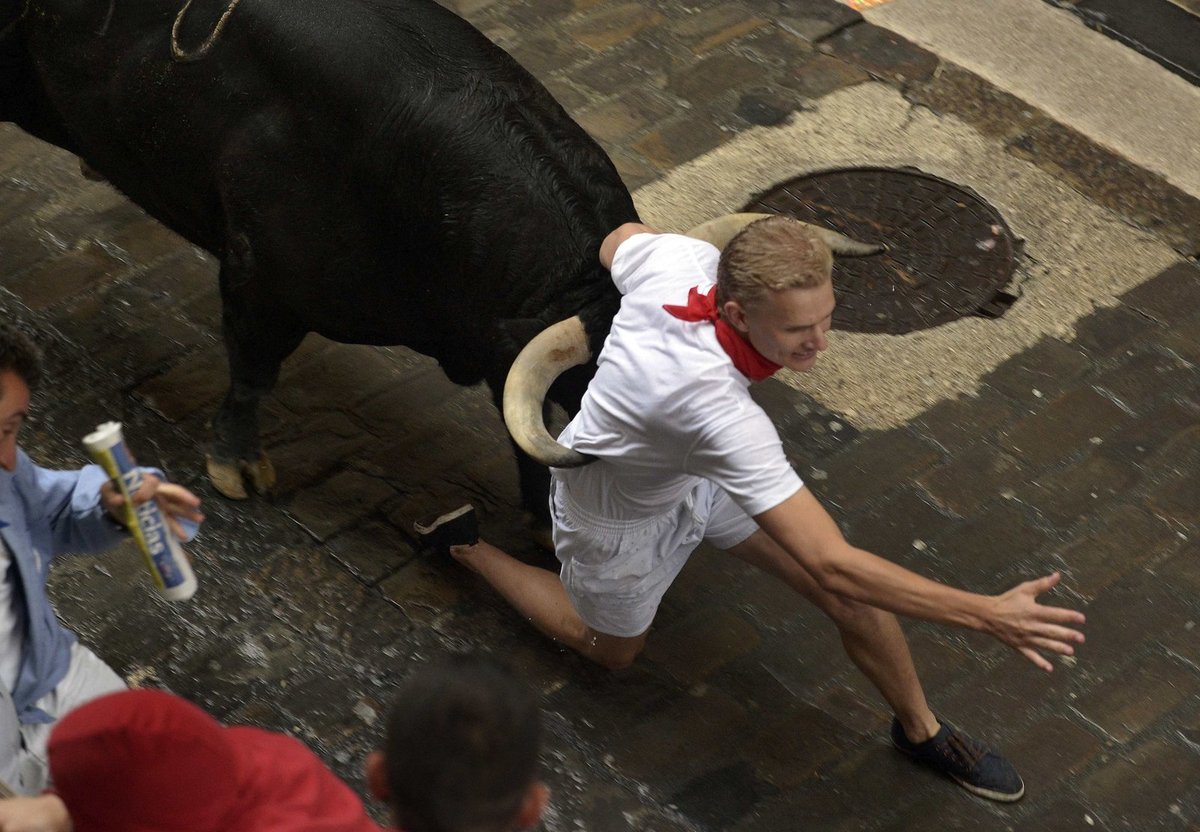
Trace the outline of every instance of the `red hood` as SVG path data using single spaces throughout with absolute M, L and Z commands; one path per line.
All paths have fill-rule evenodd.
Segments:
M 136 689 L 103 697 L 69 713 L 54 730 L 49 743 L 49 760 L 55 791 L 68 807 L 76 832 L 380 832 L 380 828 L 368 818 L 358 798 L 299 741 L 282 735 L 247 727 L 225 728 L 199 708 L 166 692 Z

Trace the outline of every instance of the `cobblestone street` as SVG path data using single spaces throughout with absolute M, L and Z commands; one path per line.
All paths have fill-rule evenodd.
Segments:
M 215 260 L 168 231 L 106 184 L 83 179 L 77 158 L 0 124 L 0 315 L 22 318 L 41 331 L 49 367 L 22 444 L 41 465 L 73 468 L 85 462 L 79 439 L 103 420 L 121 420 L 133 451 L 204 497 L 208 521 L 191 550 L 202 589 L 188 604 L 158 601 L 131 545 L 103 559 L 62 562 L 52 586 L 61 617 L 133 684 L 167 686 L 223 718 L 290 732 L 306 741 L 360 793 L 363 757 L 376 746 L 394 687 L 411 668 L 445 650 L 478 649 L 511 664 L 540 691 L 550 724 L 545 760 L 553 797 L 546 830 L 680 832 L 819 830 L 1200 830 L 1200 267 L 1200 199 L 1020 99 L 830 0 L 640 0 L 448 0 L 451 6 L 526 65 L 610 154 L 631 191 L 663 184 L 665 176 L 725 145 L 822 109 L 828 96 L 876 84 L 918 113 L 964 125 L 994 147 L 999 160 L 1023 164 L 1168 252 L 1170 265 L 1133 276 L 1129 289 L 1002 361 L 970 387 L 886 428 L 779 379 L 756 384 L 755 396 L 777 423 L 795 467 L 855 543 L 925 575 L 987 594 L 1057 569 L 1065 575 L 1054 601 L 1087 611 L 1087 644 L 1047 675 L 987 637 L 904 621 L 934 711 L 1005 750 L 1026 779 L 1027 797 L 1010 807 L 983 802 L 909 763 L 887 744 L 887 707 L 845 656 L 835 628 L 783 586 L 720 553 L 701 548 L 666 597 L 643 655 L 628 671 L 606 672 L 549 643 L 461 566 L 415 555 L 412 521 L 469 500 L 480 510 L 483 537 L 531 562 L 551 565 L 529 536 L 505 429 L 486 389 L 454 386 L 433 361 L 404 349 L 337 345 L 311 334 L 289 361 L 262 413 L 266 448 L 280 475 L 276 494 L 235 504 L 216 495 L 203 473 L 209 421 L 227 384 Z M 1036 275 L 1038 257 L 1026 253 L 1020 269 Z M 1027 309 L 1019 300 L 1007 314 L 1019 325 Z

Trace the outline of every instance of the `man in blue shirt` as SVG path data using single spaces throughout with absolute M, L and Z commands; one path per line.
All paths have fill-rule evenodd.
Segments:
M 99 552 L 115 546 L 128 535 L 122 523 L 123 499 L 99 466 L 91 465 L 75 471 L 52 471 L 34 464 L 17 445 L 18 434 L 28 416 L 31 391 L 41 376 L 40 352 L 27 337 L 10 324 L 0 324 L 0 779 L 19 792 L 38 794 L 46 785 L 46 743 L 54 720 L 85 702 L 123 687 L 125 682 L 60 624 L 45 592 L 51 559 L 66 552 Z M 179 520 L 200 522 L 199 499 L 183 487 L 163 482 L 149 473 L 133 501 L 158 500 L 175 534 L 186 537 Z

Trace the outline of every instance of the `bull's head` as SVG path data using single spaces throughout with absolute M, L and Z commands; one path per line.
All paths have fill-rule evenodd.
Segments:
M 562 446 L 547 431 L 543 417 L 543 403 L 550 386 L 567 369 L 588 362 L 592 357 L 582 320 L 575 316 L 550 326 L 528 343 L 512 365 L 506 381 L 503 399 L 503 416 L 514 441 L 532 458 L 549 467 L 570 468 L 587 464 L 595 458 Z M 724 216 L 704 223 L 686 232 L 688 236 L 707 241 L 722 249 L 739 232 L 750 223 L 770 215 L 739 213 Z M 835 255 L 860 256 L 880 253 L 884 247 L 859 242 L 831 230 L 810 226 L 826 243 Z

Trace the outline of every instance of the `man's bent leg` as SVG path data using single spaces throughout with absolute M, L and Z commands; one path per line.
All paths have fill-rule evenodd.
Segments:
M 488 543 L 481 541 L 475 545 L 452 547 L 451 552 L 456 559 L 478 574 L 541 632 L 582 655 L 610 669 L 619 669 L 629 666 L 645 646 L 646 633 L 627 638 L 600 633 L 587 625 L 573 607 L 559 578 L 555 573 L 520 561 Z
M 837 626 L 848 655 L 880 692 L 896 714 L 909 740 L 920 743 L 934 736 L 940 726 L 929 708 L 903 633 L 894 615 L 874 607 L 828 593 L 766 533 L 759 529 L 743 542 L 728 549 L 729 553 L 780 579 L 827 614 Z
M 905 639 L 893 614 L 827 593 L 763 531 L 758 530 L 743 542 L 727 548 L 732 554 L 773 574 L 819 606 L 837 624 L 849 656 L 880 691 L 897 715 L 892 727 L 892 743 L 903 753 L 951 778 L 976 795 L 1005 803 L 1021 799 L 1025 785 L 1008 760 L 947 724 L 940 724 L 928 707 Z

